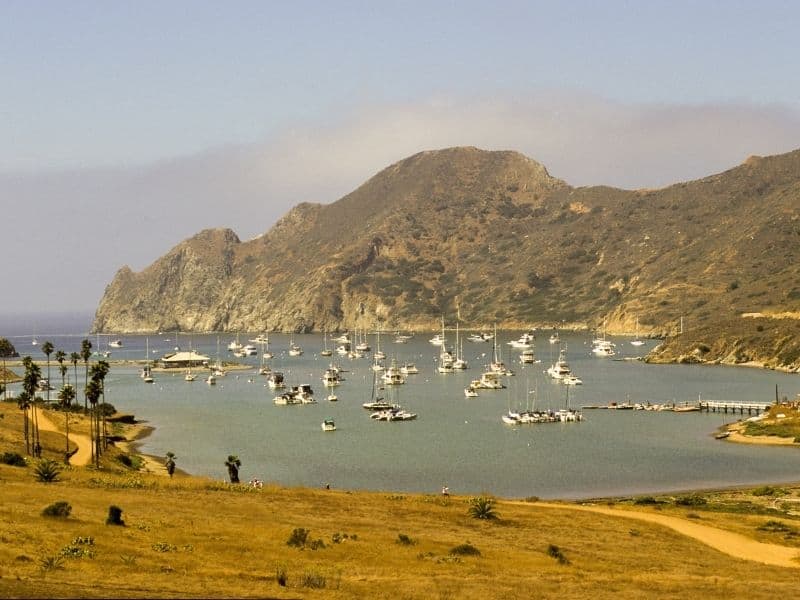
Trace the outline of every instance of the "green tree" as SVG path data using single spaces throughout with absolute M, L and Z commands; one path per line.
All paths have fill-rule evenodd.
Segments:
M 76 393 L 75 388 L 69 384 L 65 384 L 58 393 L 58 398 L 65 415 L 65 424 L 66 444 L 64 460 L 65 464 L 69 464 L 70 451 L 69 446 L 69 418 L 72 401 L 76 398 Z
M 165 467 L 171 479 L 174 474 L 175 469 L 176 465 L 175 459 L 176 457 L 174 453 L 170 451 L 166 453 Z
M 88 382 L 85 391 L 85 397 L 87 401 L 92 407 L 89 412 L 90 420 L 90 438 L 92 450 L 92 459 L 95 463 L 96 466 L 99 466 L 99 455 L 96 451 L 95 434 L 95 424 L 96 406 L 102 393 L 101 384 L 94 378 Z
M 65 377 L 68 371 L 68 368 L 65 364 L 65 360 L 67 356 L 63 350 L 57 350 L 55 354 L 55 359 L 59 364 L 59 368 L 62 379 L 62 389 L 65 384 Z
M 49 404 L 50 401 L 50 387 L 51 389 L 50 380 L 50 356 L 55 349 L 53 345 L 50 341 L 45 341 L 41 347 L 42 352 L 46 355 L 47 359 L 47 386 L 46 393 L 47 391 L 46 399 Z
M 24 390 L 17 395 L 17 402 L 19 409 L 23 411 L 23 433 L 27 454 L 31 454 L 29 424 L 29 416 L 28 414 L 30 406 L 30 398 L 26 390 Z
M 36 399 L 35 395 L 41 378 L 41 371 L 38 365 L 34 362 L 30 356 L 25 356 L 22 361 L 25 369 L 25 373 L 22 386 L 24 391 L 29 399 L 28 407 L 31 411 L 32 415 L 31 422 L 31 440 L 33 447 L 33 454 L 38 457 L 41 455 L 41 446 L 39 437 L 38 418 L 38 414 L 36 408 Z M 30 449 L 26 442 L 26 449 L 30 454 Z M 26 417 L 28 411 L 26 409 Z
M 72 352 L 69 356 L 71 363 L 72 361 L 74 372 L 74 386 L 76 390 L 78 389 L 77 370 L 77 365 L 80 359 L 80 354 L 76 352 Z
M 91 352 L 92 344 L 88 339 L 84 339 L 81 343 L 81 349 L 80 356 L 84 362 L 85 370 L 85 390 L 89 389 L 88 388 L 88 361 L 91 356 Z M 88 412 L 88 397 L 85 392 L 85 400 L 84 409 Z
M 239 484 L 239 469 L 241 466 L 241 462 L 237 455 L 229 455 L 225 463 L 226 468 L 227 467 L 230 480 L 231 484 Z

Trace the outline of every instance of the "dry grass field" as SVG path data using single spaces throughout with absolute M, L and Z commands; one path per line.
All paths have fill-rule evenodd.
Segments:
M 101 469 L 70 467 L 53 483 L 38 482 L 32 460 L 25 466 L 0 465 L 0 597 L 88 597 L 463 598 L 720 598 L 770 598 L 795 596 L 800 567 L 777 567 L 734 557 L 662 525 L 619 516 L 573 510 L 574 505 L 546 506 L 534 501 L 496 499 L 497 520 L 480 520 L 469 515 L 470 498 L 464 497 L 295 488 L 234 486 L 201 478 L 140 473 L 121 464 L 118 449 L 109 449 Z M 800 548 L 799 488 L 765 488 L 685 497 L 599 501 L 595 505 L 621 512 L 672 516 L 740 534 L 746 538 L 792 548 Z M 23 452 L 20 411 L 12 403 L 0 403 L 0 452 Z M 65 439 L 57 433 L 42 433 L 44 455 L 61 461 Z M 41 516 L 44 508 L 61 500 L 73 507 L 67 518 Z M 111 505 L 121 508 L 125 526 L 105 525 Z M 304 547 L 286 544 L 298 527 L 308 531 Z M 51 420 L 57 424 L 64 417 L 52 411 Z

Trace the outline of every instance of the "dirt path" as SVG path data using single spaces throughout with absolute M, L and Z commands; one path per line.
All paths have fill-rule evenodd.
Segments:
M 800 568 L 800 549 L 773 544 L 759 542 L 742 535 L 672 516 L 642 512 L 630 511 L 598 506 L 585 506 L 537 502 L 531 506 L 590 512 L 649 522 L 669 527 L 681 534 L 697 540 L 721 552 L 737 558 L 782 567 Z
M 91 462 L 91 439 L 87 436 L 70 432 L 70 443 L 76 444 L 78 448 L 76 453 L 70 457 L 70 464 L 74 466 L 85 466 Z M 40 410 L 38 416 L 40 430 L 54 432 L 64 434 L 64 430 L 58 427 Z

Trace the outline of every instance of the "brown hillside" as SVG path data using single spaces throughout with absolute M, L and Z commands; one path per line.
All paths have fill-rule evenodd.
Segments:
M 543 166 L 515 152 L 488 152 L 470 147 L 419 153 L 385 169 L 348 195 L 329 205 L 301 204 L 261 237 L 242 244 L 231 231 L 204 232 L 182 243 L 139 275 L 123 268 L 109 287 L 97 311 L 95 329 L 106 331 L 141 331 L 178 327 L 188 330 L 333 330 L 357 327 L 434 328 L 442 315 L 453 321 L 458 310 L 464 326 L 526 327 L 530 325 L 598 327 L 606 320 L 608 332 L 633 332 L 638 317 L 642 332 L 657 335 L 675 332 L 681 316 L 699 323 L 760 311 L 800 312 L 800 151 L 749 161 L 724 173 L 658 190 L 629 191 L 605 187 L 573 188 L 549 175 Z

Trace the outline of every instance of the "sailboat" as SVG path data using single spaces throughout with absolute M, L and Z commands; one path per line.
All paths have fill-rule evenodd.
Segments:
M 293 338 L 293 333 L 290 337 L 290 343 L 288 352 L 289 356 L 299 356 L 303 354 L 302 348 L 298 345 L 294 343 Z
M 446 349 L 446 343 L 444 319 L 442 316 L 442 332 L 440 336 L 441 343 L 439 345 L 440 349 L 439 358 L 437 369 L 438 372 L 444 374 L 454 373 L 454 358 L 451 353 Z
M 186 373 L 183 379 L 188 382 L 192 382 L 195 381 L 196 377 L 192 372 L 191 365 L 192 343 L 190 339 L 189 351 L 190 357 L 189 365 Z
M 324 334 L 324 347 L 322 351 L 320 353 L 321 356 L 327 357 L 332 356 L 333 351 L 332 350 L 328 348 L 328 344 L 327 331 L 325 331 Z
M 497 374 L 509 376 L 515 374 L 504 363 L 501 359 L 500 354 L 498 349 L 497 338 L 496 323 L 494 328 L 493 351 L 493 359 L 490 365 L 490 371 L 491 371 Z
M 459 337 L 459 323 L 457 319 L 456 326 L 456 343 L 455 345 L 456 357 L 452 365 L 453 369 L 464 370 L 468 368 L 468 363 L 463 357 L 463 341 Z
M 144 383 L 154 383 L 154 379 L 152 375 L 149 354 L 149 336 L 146 340 L 146 361 L 144 366 L 141 372 L 141 376 Z
M 630 342 L 631 345 L 636 346 L 640 346 L 644 344 L 644 341 L 639 338 L 639 321 L 637 316 L 636 321 L 636 328 L 635 339 Z

